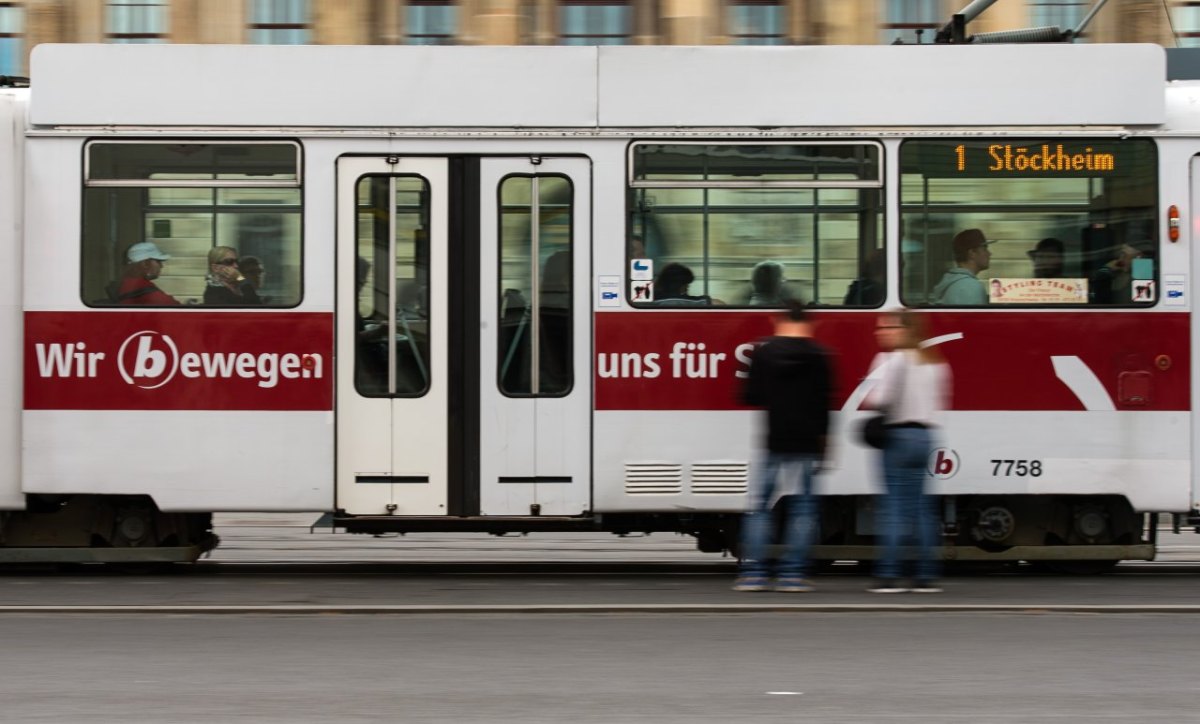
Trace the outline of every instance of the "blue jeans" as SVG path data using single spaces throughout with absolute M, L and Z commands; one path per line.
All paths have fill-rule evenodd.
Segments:
M 773 528 L 773 519 L 770 504 L 780 480 L 780 475 L 797 476 L 800 485 L 795 488 L 798 494 L 785 499 L 787 505 L 783 555 L 778 560 L 778 576 L 783 577 L 802 577 L 806 574 L 808 551 L 817 526 L 816 516 L 817 502 L 814 495 L 814 478 L 818 461 L 817 455 L 794 453 L 775 453 L 767 451 L 764 455 L 754 474 L 749 494 L 748 507 L 743 519 L 741 576 L 766 577 L 770 575 L 767 557 L 768 544 Z
M 877 520 L 882 551 L 875 567 L 875 575 L 881 579 L 895 579 L 903 577 L 904 567 L 900 547 L 910 540 L 917 546 L 913 574 L 918 581 L 934 581 L 940 573 L 939 526 L 934 509 L 935 500 L 924 492 L 928 475 L 926 467 L 932 448 L 932 437 L 930 429 L 914 428 L 888 428 L 888 440 L 881 455 L 886 492 L 879 505 Z

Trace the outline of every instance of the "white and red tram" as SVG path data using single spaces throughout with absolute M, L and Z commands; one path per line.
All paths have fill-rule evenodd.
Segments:
M 820 558 L 870 558 L 875 457 L 849 434 L 868 386 L 874 319 L 880 308 L 929 307 L 934 334 L 954 370 L 954 404 L 930 467 L 942 496 L 948 556 L 961 559 L 1110 561 L 1154 557 L 1152 513 L 1191 514 L 1197 507 L 1190 281 L 1200 135 L 1200 85 L 1165 82 L 1164 51 L 1156 46 L 948 46 L 700 48 L 38 46 L 29 90 L 0 90 L 0 243 L 7 252 L 0 333 L 14 352 L 1 372 L 0 559 L 190 560 L 211 544 L 212 511 L 330 511 L 348 531 L 685 531 L 709 551 L 732 546 L 755 448 L 753 412 L 737 404 L 738 379 L 783 297 L 814 302 L 819 336 L 838 351 L 839 405 L 833 468 L 824 478 Z M 979 280 L 986 302 L 942 305 L 934 288 L 953 261 L 950 239 L 962 228 L 981 228 L 996 244 Z M 266 269 L 254 282 L 259 304 L 205 304 L 206 289 L 223 283 L 208 254 L 219 248 Z M 113 292 L 128 276 L 148 277 L 125 257 L 132 244 L 150 241 L 158 251 L 153 283 L 178 304 L 150 303 Z

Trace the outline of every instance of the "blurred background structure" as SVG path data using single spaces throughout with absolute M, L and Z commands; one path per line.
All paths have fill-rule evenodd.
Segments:
M 966 5 L 968 0 L 12 0 L 0 0 L 0 75 L 28 75 L 30 49 L 40 43 L 159 43 L 556 45 L 863 44 L 931 42 L 935 30 Z M 1076 42 L 1149 42 L 1171 47 L 1200 46 L 1200 0 L 1110 0 Z M 1064 29 L 1076 27 L 1089 11 L 1092 0 L 1000 0 L 969 26 L 972 33 L 1056 25 Z

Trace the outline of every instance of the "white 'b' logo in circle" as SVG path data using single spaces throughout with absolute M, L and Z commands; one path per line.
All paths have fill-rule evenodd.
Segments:
M 145 389 L 155 389 L 164 385 L 172 379 L 178 370 L 179 356 L 176 345 L 169 336 L 154 331 L 144 331 L 133 334 L 123 342 L 118 353 L 118 369 L 123 379 L 129 384 Z
M 960 466 L 960 458 L 954 450 L 946 448 L 936 448 L 931 453 L 928 460 L 927 470 L 930 475 L 937 479 L 947 479 L 953 477 L 957 472 Z

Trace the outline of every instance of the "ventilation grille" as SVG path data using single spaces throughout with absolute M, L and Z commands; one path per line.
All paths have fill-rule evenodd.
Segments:
M 691 469 L 691 492 L 700 495 L 737 495 L 746 494 L 748 487 L 749 464 L 745 462 L 731 461 L 696 462 Z
M 625 492 L 629 495 L 674 495 L 682 493 L 682 465 L 659 462 L 647 462 L 643 463 L 625 463 Z

